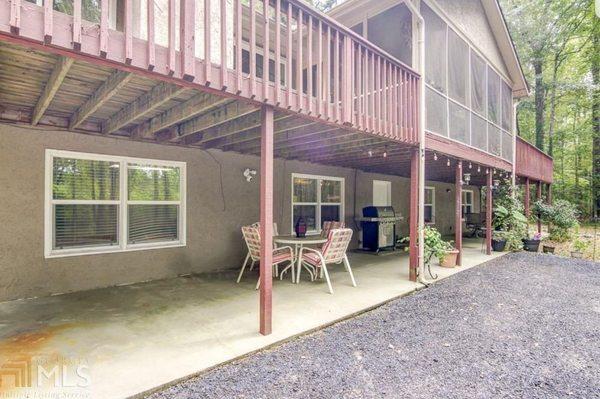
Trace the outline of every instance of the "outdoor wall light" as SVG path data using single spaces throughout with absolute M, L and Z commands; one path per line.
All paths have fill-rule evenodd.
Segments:
M 243 175 L 246 179 L 247 182 L 251 182 L 256 175 L 257 175 L 257 171 L 252 169 L 247 168 L 243 173 Z
M 465 173 L 463 177 L 463 181 L 465 185 L 468 185 L 470 183 L 471 179 L 471 174 L 469 173 Z
M 500 180 L 498 179 L 494 179 L 493 182 L 493 186 L 497 188 L 497 186 L 498 188 L 500 184 Z

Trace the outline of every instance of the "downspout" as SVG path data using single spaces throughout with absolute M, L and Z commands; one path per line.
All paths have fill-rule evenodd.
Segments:
M 412 0 L 404 0 L 404 2 L 411 12 L 413 16 L 417 18 L 418 32 L 418 41 L 419 61 L 418 70 L 421 75 L 419 89 L 419 168 L 418 190 L 419 192 L 418 199 L 418 263 L 419 267 L 418 280 L 421 283 L 427 285 L 431 283 L 425 279 L 424 248 L 424 208 L 425 186 L 425 81 L 424 83 L 425 75 L 425 27 L 424 20 L 417 7 Z
M 512 184 L 513 188 L 512 192 L 515 193 L 516 183 L 516 155 L 517 129 L 517 109 L 520 102 L 518 99 L 513 102 L 513 129 L 512 133 L 513 138 L 512 149 Z

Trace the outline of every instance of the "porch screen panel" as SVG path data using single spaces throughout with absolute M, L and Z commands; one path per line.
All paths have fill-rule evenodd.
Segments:
M 426 91 L 426 106 L 425 110 L 426 114 L 426 130 L 445 136 L 448 136 L 447 127 L 447 99 L 427 86 Z
M 502 132 L 502 157 L 508 161 L 512 161 L 513 155 L 513 137 L 510 133 L 506 132 Z
M 451 98 L 466 106 L 467 104 L 468 93 L 469 53 L 469 48 L 466 42 L 461 39 L 453 30 L 448 29 L 448 93 Z
M 481 58 L 472 51 L 471 52 L 471 109 L 481 115 L 485 116 L 487 107 L 486 96 L 486 88 L 487 84 L 486 79 L 486 64 Z
M 465 108 L 451 101 L 449 103 L 449 137 L 455 140 L 468 144 L 470 144 L 469 119 L 469 111 Z
M 153 242 L 179 241 L 179 233 L 178 226 L 180 207 L 180 189 L 181 173 L 180 168 L 167 166 L 144 164 L 128 164 L 128 243 L 135 244 Z
M 56 250 L 73 248 L 118 245 L 119 184 L 120 174 L 120 166 L 118 162 L 72 158 L 54 157 L 52 161 L 52 176 L 51 199 L 53 232 L 52 248 Z
M 399 4 L 391 8 L 368 19 L 368 40 L 384 50 L 409 66 L 412 66 L 412 46 L 413 42 L 412 33 L 412 15 L 408 8 L 405 4 Z
M 502 143 L 501 130 L 493 124 L 488 124 L 488 151 L 494 155 L 501 156 L 502 152 Z
M 501 94 L 502 102 L 501 100 L 502 108 L 502 128 L 510 132 L 512 127 L 513 112 L 512 99 L 512 91 L 509 85 L 502 81 L 502 90 Z
M 421 6 L 422 15 L 425 21 L 425 56 L 426 60 L 425 67 L 425 75 L 426 83 L 440 91 L 446 94 L 446 86 L 447 62 L 446 58 L 447 44 L 446 38 L 447 30 L 447 25 L 436 13 L 422 1 Z
M 488 119 L 496 124 L 500 124 L 500 104 L 501 82 L 499 75 L 495 73 L 492 69 L 488 67 L 488 91 L 487 95 L 488 105 Z
M 487 136 L 487 122 L 483 119 L 475 114 L 476 113 L 471 113 L 471 144 L 472 146 L 484 151 L 488 151 Z

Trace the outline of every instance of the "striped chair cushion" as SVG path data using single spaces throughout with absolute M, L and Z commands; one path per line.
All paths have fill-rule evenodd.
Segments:
M 278 253 L 274 253 L 273 255 L 273 259 L 272 264 L 277 264 L 286 261 L 293 261 L 293 256 L 289 251 L 285 251 L 285 252 Z

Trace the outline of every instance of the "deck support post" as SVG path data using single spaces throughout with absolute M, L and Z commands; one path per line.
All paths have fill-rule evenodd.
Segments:
M 541 200 L 542 196 L 542 182 L 540 181 L 537 182 L 536 191 L 536 199 L 537 201 Z M 541 235 L 542 229 L 542 225 L 540 216 L 538 213 L 537 222 L 537 227 L 538 233 L 540 233 Z
M 263 105 L 261 111 L 262 116 L 261 121 L 261 145 L 260 178 L 260 235 L 261 239 L 260 262 L 260 333 L 263 335 L 269 335 L 272 331 L 272 271 L 273 231 L 273 178 L 274 116 L 274 112 L 273 108 L 267 105 Z
M 492 173 L 491 169 L 487 169 L 487 176 L 486 205 L 486 233 L 485 237 L 486 245 L 486 254 L 491 256 L 492 248 L 492 221 L 493 213 L 492 215 L 493 203 L 492 178 Z
M 462 265 L 462 185 L 463 167 L 462 162 L 460 159 L 457 163 L 455 173 L 455 246 L 458 251 L 457 263 L 458 267 Z
M 410 281 L 415 282 L 417 281 L 417 271 L 419 266 L 418 255 L 419 248 L 418 245 L 418 213 L 419 209 L 418 196 L 419 188 L 418 190 L 419 154 L 419 149 L 414 149 L 411 154 L 410 185 L 409 234 L 409 277 Z
M 524 206 L 525 216 L 529 219 L 531 215 L 530 210 L 530 181 L 528 177 L 525 179 L 524 198 Z

